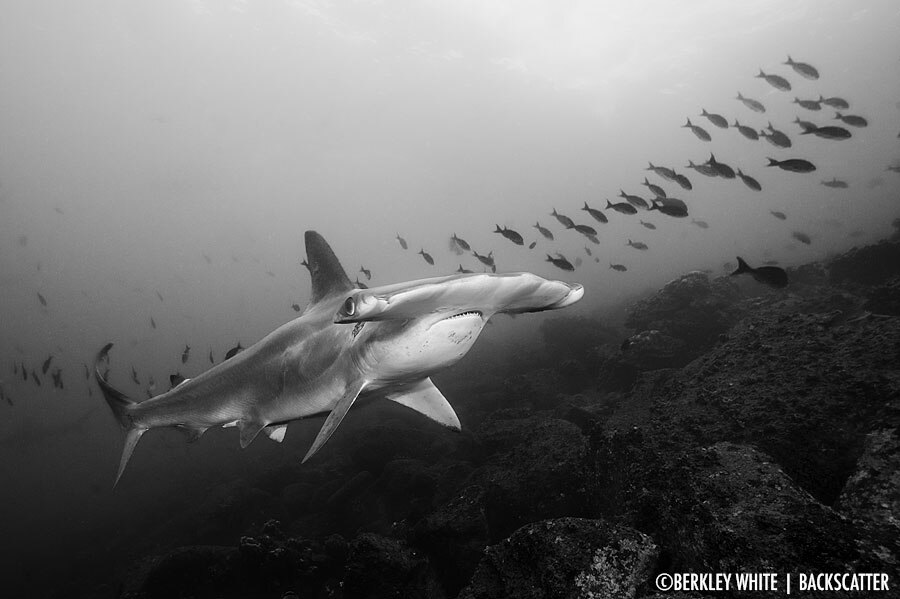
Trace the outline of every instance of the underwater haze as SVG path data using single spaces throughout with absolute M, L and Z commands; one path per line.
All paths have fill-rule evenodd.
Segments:
M 509 439 L 482 432 L 491 418 L 525 418 L 543 432 L 561 422 L 559 406 L 527 403 L 522 382 L 539 372 L 561 382 L 552 391 L 579 396 L 573 407 L 630 428 L 646 405 L 619 414 L 609 407 L 629 394 L 643 365 L 611 383 L 598 366 L 641 328 L 628 323 L 629 306 L 690 271 L 711 285 L 738 268 L 738 255 L 756 270 L 753 281 L 728 277 L 730 306 L 758 294 L 774 302 L 791 296 L 795 270 L 890 237 L 900 213 L 900 8 L 895 0 L 626 2 L 295 0 L 82 2 L 10 0 L 0 21 L 0 478 L 1 595 L 34 597 L 281 596 L 387 596 L 343 575 L 343 564 L 389 543 L 408 560 L 430 559 L 398 587 L 409 596 L 480 596 L 471 581 L 483 548 L 508 538 L 520 526 L 552 517 L 610 518 L 647 534 L 666 556 L 646 571 L 684 563 L 663 534 L 589 501 L 526 514 L 445 547 L 434 518 Z M 584 299 L 562 311 L 493 319 L 469 355 L 434 378 L 463 424 L 459 436 L 398 405 L 354 407 L 333 439 L 305 466 L 299 464 L 322 425 L 322 417 L 292 423 L 282 445 L 261 438 L 242 451 L 235 430 L 212 430 L 195 444 L 171 429 L 146 435 L 114 490 L 123 434 L 93 377 L 93 358 L 111 341 L 110 381 L 138 402 L 170 389 L 170 375 L 194 377 L 300 315 L 311 297 L 304 231 L 321 233 L 355 285 L 374 287 L 461 272 L 525 272 L 584 286 Z M 268 586 L 234 586 L 250 574 L 178 592 L 186 566 L 147 565 L 181 547 L 234 547 L 276 520 L 284 537 L 308 538 L 317 569 L 274 576 L 263 567 Z M 835 450 L 843 469 L 822 488 L 798 485 L 831 509 L 874 426 Z M 707 339 L 652 355 L 665 368 L 687 368 L 728 331 L 725 326 Z M 359 495 L 388 506 L 375 514 L 348 507 Z M 597 393 L 612 402 L 592 411 L 584 398 Z M 425 479 L 427 502 L 405 485 Z M 740 320 L 724 306 L 710 319 Z M 376 449 L 357 446 L 376 429 Z M 390 455 L 373 467 L 364 455 Z M 430 466 L 408 474 L 411 459 Z

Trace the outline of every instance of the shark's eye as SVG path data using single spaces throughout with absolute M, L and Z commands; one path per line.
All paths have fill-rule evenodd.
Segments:
M 353 316 L 356 311 L 356 305 L 353 297 L 348 297 L 345 301 L 343 305 L 343 311 L 346 316 Z

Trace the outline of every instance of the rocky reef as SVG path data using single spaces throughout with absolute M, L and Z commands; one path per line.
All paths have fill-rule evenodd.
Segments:
M 465 432 L 456 435 L 399 408 L 388 408 L 330 446 L 315 462 L 301 468 L 293 454 L 256 479 L 213 487 L 185 520 L 168 524 L 190 532 L 177 547 L 159 547 L 117 573 L 122 597 L 239 597 L 606 598 L 703 597 L 703 592 L 669 593 L 655 585 L 658 574 L 675 572 L 886 573 L 891 584 L 879 597 L 900 597 L 900 242 L 885 242 L 793 271 L 788 289 L 776 290 L 696 272 L 679 277 L 629 308 L 624 330 L 584 318 L 553 317 L 543 324 L 544 349 L 515 363 L 496 350 L 479 355 L 478 367 L 492 364 L 494 375 L 463 377 L 447 372 L 446 392 L 460 412 Z M 743 594 L 732 589 L 706 596 L 783 597 L 784 589 Z M 822 597 L 857 597 L 859 593 L 829 592 Z

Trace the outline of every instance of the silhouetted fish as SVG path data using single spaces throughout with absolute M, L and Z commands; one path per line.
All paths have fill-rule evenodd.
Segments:
M 800 135 L 807 135 L 812 134 L 822 138 L 836 140 L 848 139 L 852 135 L 850 131 L 842 127 L 834 126 L 829 126 L 819 127 L 814 125 L 811 127 L 807 127 Z
M 803 243 L 807 245 L 811 245 L 811 240 L 809 236 L 804 233 L 797 231 L 792 232 L 792 237 Z
M 574 264 L 576 268 L 581 266 L 583 262 L 581 257 L 579 256 L 578 255 L 575 259 L 575 260 Z
M 820 95 L 818 101 L 820 103 L 839 110 L 845 110 L 850 108 L 849 103 L 845 99 L 838 97 L 833 97 L 825 98 Z
M 646 228 L 651 230 L 655 230 L 657 228 L 655 224 L 647 222 L 640 220 L 640 224 Z
M 795 117 L 794 123 L 804 130 L 817 128 L 815 124 L 809 121 L 802 120 L 798 117 Z
M 54 372 L 51 375 L 52 380 L 54 387 L 63 390 L 64 388 L 64 383 L 62 379 L 62 372 L 60 368 L 56 368 Z
M 367 280 L 371 280 L 371 273 L 369 269 L 365 269 L 362 265 L 359 272 L 365 275 Z
M 471 251 L 470 244 L 465 240 L 459 237 L 454 233 L 450 239 L 460 248 L 464 251 Z
M 360 281 L 359 282 L 358 276 L 355 281 L 355 286 L 360 289 L 368 289 L 369 287 L 364 283 Z
M 592 256 L 593 255 L 591 249 L 586 246 L 584 246 L 584 249 L 585 251 L 588 256 Z
M 777 288 L 782 288 L 788 285 L 788 280 L 787 274 L 783 269 L 773 266 L 764 266 L 756 268 L 750 267 L 741 257 L 737 257 L 738 267 L 731 275 L 732 276 L 743 274 L 751 274 L 755 281 Z
M 767 74 L 760 68 L 759 74 L 755 77 L 764 79 L 772 86 L 781 91 L 791 91 L 791 84 L 784 78 L 778 75 L 771 74 Z
M 709 228 L 709 224 L 702 220 L 700 220 L 692 219 L 692 223 L 703 229 L 705 229 Z
M 667 180 L 675 181 L 676 174 L 674 170 L 666 167 L 656 166 L 651 162 L 648 162 L 649 166 L 644 170 L 650 170 L 659 176 Z
M 636 214 L 637 210 L 634 206 L 626 202 L 612 204 L 608 199 L 607 202 L 607 209 L 612 209 L 620 213 L 625 214 Z
M 210 364 L 214 364 L 215 363 L 212 349 L 210 349 L 209 352 L 208 357 Z
M 634 242 L 631 240 L 629 238 L 626 245 L 630 246 L 636 249 L 644 251 L 648 249 L 648 247 L 645 243 L 641 242 Z
M 458 269 L 455 271 L 458 273 L 468 274 L 473 273 L 473 271 L 468 269 L 462 268 L 464 267 L 460 264 Z
M 44 296 L 39 292 L 37 292 L 37 296 L 41 305 L 44 307 L 47 307 L 47 302 Z
M 239 353 L 244 350 L 244 348 L 239 341 L 238 344 L 227 352 L 224 359 L 227 360 L 233 357 Z
M 755 191 L 761 191 L 761 186 L 759 182 L 754 178 L 750 176 L 745 174 L 739 169 L 737 172 L 737 175 L 747 186 Z
M 781 220 L 786 220 L 786 216 L 783 212 L 777 211 L 770 211 L 770 214 Z
M 821 110 L 821 102 L 818 100 L 802 100 L 796 97 L 794 99 L 794 103 L 798 104 L 802 107 L 806 109 L 816 111 Z
M 32 368 L 31 375 L 32 379 L 38 387 L 42 386 L 41 381 L 38 377 L 34 370 Z
M 587 225 L 579 224 L 574 224 L 572 228 L 583 235 L 590 237 L 597 236 L 597 231 L 593 228 Z
M 495 263 L 494 259 L 492 255 L 492 251 L 487 255 L 482 255 L 478 254 L 478 252 L 473 250 L 472 253 L 480 262 L 486 266 L 490 267 L 494 267 Z
M 840 120 L 844 123 L 856 127 L 866 127 L 868 124 L 867 120 L 864 117 L 856 115 L 844 115 L 840 112 L 836 112 L 835 120 L 836 119 Z
M 728 122 L 722 115 L 714 113 L 710 113 L 703 109 L 700 116 L 705 117 L 714 125 L 720 128 L 727 129 L 728 127 Z
M 742 102 L 746 107 L 755 112 L 761 113 L 765 113 L 766 110 L 764 105 L 760 102 L 754 99 L 746 98 L 739 92 L 736 99 Z
M 787 61 L 782 64 L 784 64 L 792 67 L 794 71 L 806 79 L 815 80 L 819 78 L 819 74 L 817 69 L 807 63 L 793 61 L 789 55 Z
M 571 228 L 574 224 L 571 218 L 562 214 L 558 213 L 555 208 L 550 214 L 555 217 L 562 226 L 566 228 Z
M 46 375 L 53 359 L 52 353 L 43 363 L 41 368 L 42 374 Z
M 299 304 L 295 303 L 294 302 L 291 306 L 294 311 L 296 312 L 300 312 L 301 310 L 301 308 Z
M 647 209 L 649 206 L 648 202 L 643 198 L 639 196 L 627 193 L 620 189 L 619 197 L 624 198 L 628 203 L 637 208 Z
M 183 364 L 187 362 L 189 358 L 190 350 L 190 346 L 186 345 L 181 357 L 181 360 Z
M 657 198 L 665 198 L 666 194 L 665 190 L 659 186 L 649 182 L 646 176 L 642 184 L 642 185 L 646 186 Z
M 707 164 L 703 164 L 699 165 L 695 164 L 692 160 L 689 160 L 689 165 L 685 168 L 690 168 L 705 176 L 710 177 L 718 177 L 719 175 L 717 170 L 711 166 Z
M 157 327 L 154 319 L 151 315 L 150 320 L 150 324 L 152 329 L 156 329 Z
M 140 385 L 140 382 L 138 378 L 138 375 L 133 365 L 132 367 L 132 380 L 135 384 Z
M 22 380 L 27 382 L 28 378 L 28 376 L 24 363 L 22 363 L 21 366 L 21 373 L 23 378 L 24 379 Z
M 159 293 L 161 292 L 157 291 L 155 292 L 157 296 L 160 301 L 164 301 L 163 296 Z
M 686 205 L 683 201 L 673 198 L 665 198 L 667 199 L 654 200 L 652 205 L 648 210 L 657 210 L 664 214 L 672 217 L 681 218 L 688 216 L 688 211 Z
M 786 134 L 781 131 L 774 128 L 770 121 L 767 127 L 769 131 L 765 136 L 767 140 L 774 145 L 781 148 L 787 148 L 792 146 L 792 142 Z
M 517 245 L 524 245 L 524 241 L 521 235 L 516 231 L 506 227 L 501 228 L 499 225 L 495 225 L 496 227 L 495 233 L 499 233 L 506 238 L 512 242 Z
M 832 188 L 839 188 L 843 189 L 848 187 L 848 183 L 842 180 L 839 180 L 835 177 L 830 181 L 821 181 L 822 185 Z
M 582 210 L 588 212 L 593 218 L 599 222 L 604 223 L 608 223 L 608 219 L 602 211 L 597 209 L 592 208 L 585 202 Z
M 706 130 L 699 126 L 692 124 L 688 117 L 686 124 L 681 126 L 690 129 L 697 137 L 703 141 L 711 141 L 711 136 Z
M 88 364 L 83 364 L 84 367 L 85 377 L 86 380 L 90 380 L 90 374 L 91 374 L 88 366 L 86 365 Z
M 789 159 L 780 161 L 772 158 L 767 158 L 769 161 L 768 167 L 776 166 L 784 170 L 800 173 L 808 173 L 816 170 L 816 167 L 810 162 L 803 159 Z
M 736 175 L 732 167 L 724 163 L 717 161 L 714 154 L 710 153 L 710 158 L 706 161 L 706 165 L 712 167 L 716 172 L 718 176 L 729 179 L 733 179 Z
M 551 231 L 541 225 L 538 221 L 534 226 L 540 233 L 545 238 L 550 240 L 554 240 L 554 237 Z
M 682 174 L 675 173 L 675 180 L 683 189 L 688 190 L 692 190 L 693 188 L 692 184 L 688 177 Z
M 396 238 L 400 245 L 402 249 L 406 250 L 408 249 L 408 245 L 405 239 L 403 238 L 398 234 L 397 234 Z
M 537 242 L 535 241 L 534 241 L 530 243 L 528 247 L 530 249 L 534 249 L 534 246 L 535 248 Z
M 759 137 L 757 131 L 753 128 L 745 125 L 741 125 L 739 121 L 735 120 L 734 126 L 742 135 L 748 139 L 756 141 Z
M 616 264 L 610 263 L 609 268 L 620 272 L 624 272 L 627 271 L 627 267 L 621 264 Z
M 434 261 L 431 255 L 424 251 L 424 249 L 420 249 L 420 250 L 419 254 L 422 255 L 424 260 L 430 265 L 434 265 Z
M 548 254 L 546 262 L 547 261 L 551 262 L 556 267 L 566 271 L 574 271 L 575 267 L 561 254 L 557 252 L 557 258 L 554 258 Z

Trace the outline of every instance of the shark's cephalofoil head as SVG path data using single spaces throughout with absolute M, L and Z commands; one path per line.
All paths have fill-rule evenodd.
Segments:
M 360 362 L 365 370 L 378 373 L 376 378 L 383 382 L 420 378 L 430 373 L 453 364 L 465 355 L 474 343 L 489 318 L 496 313 L 525 313 L 562 308 L 577 302 L 583 295 L 582 285 L 547 280 L 529 273 L 485 274 L 466 274 L 422 280 L 368 290 L 359 290 L 347 294 L 334 317 L 334 323 L 354 323 L 380 321 L 392 324 L 381 332 L 373 332 L 360 355 Z

